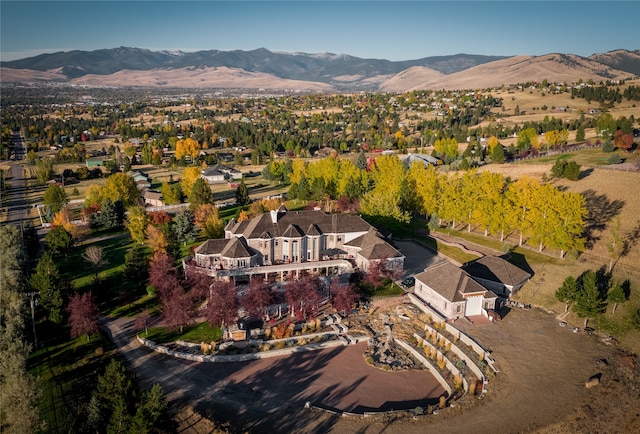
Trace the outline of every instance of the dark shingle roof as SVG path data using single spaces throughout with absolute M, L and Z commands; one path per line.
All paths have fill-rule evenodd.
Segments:
M 241 235 L 248 239 L 259 238 L 263 232 L 269 232 L 274 238 L 285 236 L 284 234 L 291 224 L 302 234 L 295 237 L 305 235 L 303 228 L 310 228 L 311 225 L 315 225 L 317 230 L 324 234 L 333 233 L 366 232 L 371 226 L 359 216 L 343 214 L 336 214 L 330 215 L 318 210 L 286 211 L 286 208 L 282 207 L 278 211 L 278 218 L 276 223 L 272 222 L 271 213 L 265 213 L 250 220 L 227 225 L 227 230 L 236 236 Z
M 513 286 L 519 285 L 531 277 L 531 274 L 512 264 L 501 257 L 490 256 L 486 256 L 465 267 L 465 271 L 474 277 L 504 284 L 504 285 Z
M 252 256 L 252 254 L 249 249 L 244 239 L 234 237 L 229 240 L 222 252 L 222 256 L 229 258 L 244 258 Z
M 346 243 L 345 246 L 358 247 L 360 248 L 359 254 L 367 260 L 377 260 L 385 258 L 401 257 L 405 256 L 394 248 L 383 239 L 375 229 L 371 228 L 368 232 Z

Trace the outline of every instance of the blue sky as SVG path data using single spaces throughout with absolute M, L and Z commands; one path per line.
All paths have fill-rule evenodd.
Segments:
M 587 56 L 616 49 L 640 50 L 640 1 L 374 1 L 164 1 L 160 0 L 134 1 L 2 1 L 0 5 L 0 58 L 6 61 L 59 51 L 104 49 L 123 46 L 163 50 L 250 50 L 263 47 L 273 51 L 317 53 L 325 52 L 349 54 L 357 57 L 399 60 L 463 53 L 489 55 L 539 55 L 556 52 Z

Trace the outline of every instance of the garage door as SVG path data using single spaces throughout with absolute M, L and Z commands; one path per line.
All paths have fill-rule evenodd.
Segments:
M 482 296 L 474 296 L 466 298 L 466 307 L 465 316 L 481 315 L 483 298 Z

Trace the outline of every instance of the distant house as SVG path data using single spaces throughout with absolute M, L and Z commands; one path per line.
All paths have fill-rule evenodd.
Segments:
M 206 181 L 211 184 L 216 183 L 222 183 L 226 182 L 225 174 L 218 170 L 213 167 L 209 167 L 201 171 L 201 177 Z
M 495 293 L 505 298 L 508 298 L 519 290 L 531 277 L 530 273 L 512 264 L 501 257 L 486 256 L 464 267 L 464 270 L 475 280 Z
M 209 183 L 221 183 L 225 182 L 229 179 L 242 179 L 242 172 L 234 168 L 222 164 L 218 164 L 207 168 L 201 171 L 201 177 Z
M 151 188 L 151 183 L 149 180 L 145 179 L 140 179 L 134 182 L 136 183 L 136 184 L 139 189 L 147 189 Z
M 143 193 L 143 198 L 146 205 L 153 206 L 164 206 L 165 204 L 161 192 L 154 190 L 145 190 Z
M 89 157 L 86 161 L 86 167 L 90 168 L 91 167 L 97 167 L 104 166 L 105 161 L 104 157 L 95 156 L 97 157 Z
M 498 297 L 495 293 L 481 285 L 462 269 L 447 261 L 443 261 L 416 275 L 414 293 L 428 304 L 447 318 L 457 318 L 481 315 L 487 315 L 487 311 L 495 309 Z
M 409 153 L 405 161 L 409 167 L 414 161 L 418 161 L 424 164 L 425 167 L 429 165 L 437 165 L 439 161 L 438 159 L 429 155 L 425 154 L 417 154 Z

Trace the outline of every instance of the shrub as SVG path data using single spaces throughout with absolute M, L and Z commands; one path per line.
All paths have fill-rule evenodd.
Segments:
M 473 396 L 474 394 L 475 396 L 477 385 L 475 381 L 473 382 L 471 382 L 469 386 L 469 394 Z
M 451 347 L 451 342 L 447 342 L 446 345 L 446 351 L 450 351 Z
M 271 332 L 272 334 L 271 327 L 267 327 L 265 330 L 265 339 L 267 339 L 267 340 L 271 338 Z
M 391 366 L 387 364 L 384 364 L 382 367 L 383 370 L 385 371 L 389 371 L 391 368 Z
M 437 350 L 435 348 L 431 348 L 430 356 L 432 360 L 435 360 L 437 356 Z
M 423 415 L 424 413 L 424 409 L 422 407 L 418 406 L 414 409 L 414 413 L 417 415 Z
M 367 364 L 372 365 L 373 363 L 374 362 L 372 357 L 368 356 L 365 360 Z
M 446 363 L 444 359 L 440 357 L 438 361 L 437 360 L 438 367 L 442 370 L 444 370 L 446 365 Z
M 147 285 L 146 290 L 147 294 L 151 297 L 153 297 L 156 295 L 157 291 L 157 289 L 152 285 Z
M 271 344 L 267 343 L 264 343 L 259 346 L 259 351 L 263 352 L 268 351 L 271 349 Z
M 464 360 L 459 360 L 455 365 L 458 369 L 462 369 L 466 367 L 466 364 Z
M 444 409 L 446 405 L 446 398 L 443 394 L 439 399 L 439 407 L 440 409 Z
M 605 140 L 602 144 L 602 150 L 607 153 L 613 152 L 616 148 L 612 141 L 610 140 Z
M 619 164 L 623 162 L 622 158 L 617 154 L 613 154 L 607 159 L 607 163 L 610 164 Z
M 563 173 L 563 177 L 570 180 L 577 181 L 579 178 L 581 173 L 580 168 L 580 166 L 574 161 L 568 161 L 567 164 Z
M 273 345 L 274 349 L 278 349 L 276 350 L 283 349 L 285 346 L 285 341 L 277 341 L 279 342 L 274 342 Z
M 454 382 L 456 389 L 460 390 L 463 386 L 463 381 L 462 376 L 458 374 L 454 378 Z

